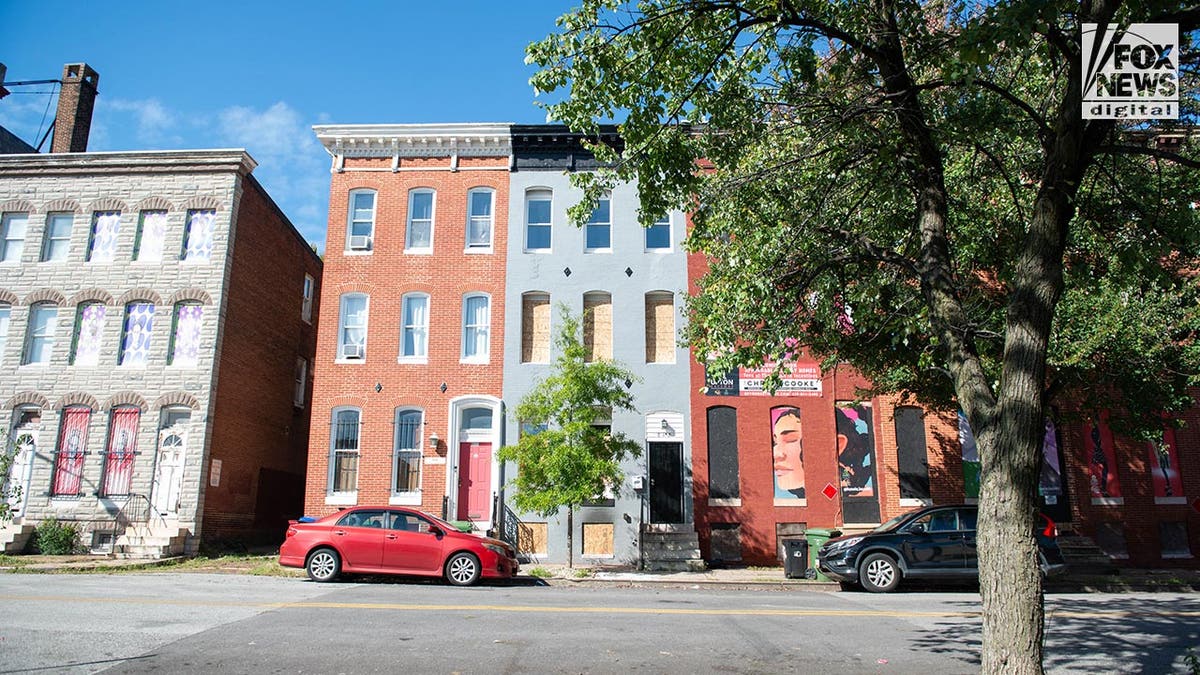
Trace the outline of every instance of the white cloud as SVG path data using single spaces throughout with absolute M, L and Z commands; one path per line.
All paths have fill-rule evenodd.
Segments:
M 101 117 L 106 125 L 124 125 L 123 116 L 131 116 L 133 120 L 134 139 L 138 146 L 145 148 L 167 145 L 175 146 L 183 140 L 177 133 L 179 124 L 177 116 L 156 99 L 134 100 L 110 99 L 103 101 L 98 101 L 96 117 Z

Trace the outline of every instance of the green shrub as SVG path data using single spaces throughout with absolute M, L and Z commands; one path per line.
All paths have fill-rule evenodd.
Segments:
M 536 566 L 529 570 L 529 575 L 533 577 L 540 578 L 548 578 L 554 576 L 552 572 L 540 566 Z
M 50 518 L 41 522 L 35 530 L 34 543 L 35 551 L 42 554 L 51 555 L 67 555 L 79 552 L 82 548 L 78 527 L 73 523 L 61 523 L 54 518 Z

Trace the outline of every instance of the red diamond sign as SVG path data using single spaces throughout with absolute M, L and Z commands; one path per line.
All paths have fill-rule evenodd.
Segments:
M 828 483 L 822 491 L 822 494 L 831 500 L 835 498 L 837 494 L 837 489 L 832 483 Z

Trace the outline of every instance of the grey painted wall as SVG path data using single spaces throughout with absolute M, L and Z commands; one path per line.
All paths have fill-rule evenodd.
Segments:
M 690 432 L 687 426 L 690 395 L 687 350 L 676 346 L 674 364 L 646 363 L 645 338 L 645 293 L 666 290 L 674 294 L 677 336 L 683 325 L 682 307 L 687 285 L 686 257 L 680 245 L 684 235 L 684 214 L 672 213 L 672 245 L 669 252 L 646 252 L 644 230 L 637 221 L 638 200 L 636 186 L 626 183 L 612 190 L 612 252 L 585 253 L 584 231 L 569 224 L 566 209 L 582 199 L 582 191 L 571 186 L 568 175 L 560 170 L 512 172 L 510 182 L 508 256 L 507 267 L 503 397 L 506 403 L 505 442 L 515 443 L 519 435 L 514 409 L 535 384 L 552 370 L 549 364 L 521 363 L 522 294 L 535 291 L 549 293 L 552 308 L 551 337 L 559 329 L 559 304 L 567 305 L 572 315 L 582 317 L 584 293 L 595 291 L 611 293 L 613 308 L 613 359 L 643 379 L 632 386 L 637 412 L 615 413 L 611 425 L 643 446 L 643 456 L 626 463 L 627 480 L 617 493 L 614 506 L 582 507 L 575 513 L 574 558 L 578 563 L 635 563 L 638 557 L 638 531 L 649 505 L 642 499 L 649 491 L 635 492 L 632 487 L 633 476 L 647 476 L 647 428 L 660 429 L 664 412 L 670 420 L 671 437 L 662 439 L 680 443 L 683 455 L 683 522 L 692 523 Z M 552 190 L 552 252 L 525 252 L 525 194 L 530 189 Z M 614 534 L 613 558 L 589 558 L 582 556 L 583 523 L 612 522 Z M 558 517 L 549 519 L 547 555 L 535 557 L 538 562 L 562 563 L 566 560 L 566 513 L 561 511 Z M 547 519 L 533 514 L 518 514 L 522 521 L 542 522 Z M 504 467 L 506 481 L 517 468 L 511 464 Z

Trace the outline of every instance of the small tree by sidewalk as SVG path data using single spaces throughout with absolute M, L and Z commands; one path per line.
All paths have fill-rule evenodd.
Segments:
M 619 411 L 634 411 L 633 398 L 624 382 L 638 380 L 631 372 L 611 361 L 597 360 L 589 362 L 580 334 L 580 323 L 565 306 L 559 306 L 561 328 L 555 339 L 558 355 L 551 373 L 523 398 L 515 412 L 522 431 L 517 444 L 500 448 L 499 459 L 518 463 L 517 476 L 509 483 L 514 489 L 513 502 L 519 509 L 550 517 L 566 506 L 567 512 L 568 567 L 573 567 L 573 511 L 580 504 L 597 498 L 622 484 L 625 476 L 620 463 L 628 457 L 638 457 L 642 451 L 640 445 L 625 435 L 596 424 L 600 418 Z

